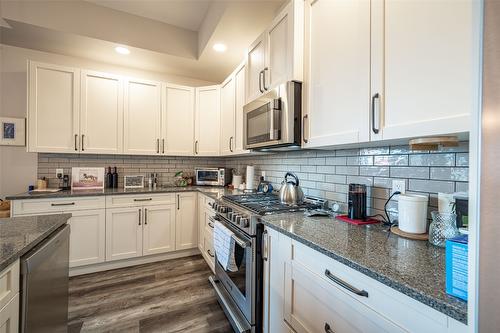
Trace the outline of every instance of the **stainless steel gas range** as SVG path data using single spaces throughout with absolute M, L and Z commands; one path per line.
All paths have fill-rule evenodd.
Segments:
M 262 332 L 262 311 L 263 307 L 262 300 L 263 277 L 262 270 L 263 265 L 262 250 L 264 228 L 260 221 L 260 217 L 264 215 L 303 210 L 319 207 L 324 203 L 316 200 L 309 200 L 305 203 L 297 206 L 288 206 L 280 203 L 278 196 L 273 194 L 243 194 L 237 195 L 223 196 L 221 200 L 216 201 L 213 206 L 217 214 L 215 219 L 231 230 L 234 234 L 235 244 L 235 260 L 239 270 L 235 272 L 226 271 L 215 257 L 215 275 L 209 279 L 215 289 L 219 302 L 231 323 L 235 332 Z

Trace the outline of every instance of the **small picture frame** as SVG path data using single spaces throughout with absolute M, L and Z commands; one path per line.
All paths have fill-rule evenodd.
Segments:
M 104 168 L 92 167 L 72 167 L 72 183 L 71 187 L 73 190 L 104 189 Z
M 142 175 L 130 175 L 128 176 L 124 176 L 124 187 L 125 189 L 136 188 L 143 188 L 144 186 L 144 176 Z
M 14 118 L 0 117 L 0 145 L 15 146 L 25 146 L 26 142 L 25 123 L 25 118 Z

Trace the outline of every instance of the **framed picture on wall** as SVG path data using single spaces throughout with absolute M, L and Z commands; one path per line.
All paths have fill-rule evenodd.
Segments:
M 0 145 L 17 146 L 25 146 L 26 142 L 25 123 L 25 118 L 14 118 L 0 117 Z
M 72 182 L 71 186 L 72 190 L 98 189 L 104 189 L 104 168 L 94 167 L 72 167 Z

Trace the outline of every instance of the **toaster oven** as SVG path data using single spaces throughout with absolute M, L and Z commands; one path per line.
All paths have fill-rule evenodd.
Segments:
M 195 168 L 195 179 L 196 185 L 224 186 L 228 185 L 231 181 L 230 170 L 226 168 Z

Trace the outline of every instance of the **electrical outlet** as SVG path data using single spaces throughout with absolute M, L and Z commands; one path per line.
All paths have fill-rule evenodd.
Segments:
M 64 172 L 64 170 L 62 169 L 56 169 L 56 177 L 59 179 L 63 178 Z
M 406 192 L 406 181 L 404 180 L 393 180 L 392 185 L 392 193 L 399 191 L 402 195 L 403 194 Z

